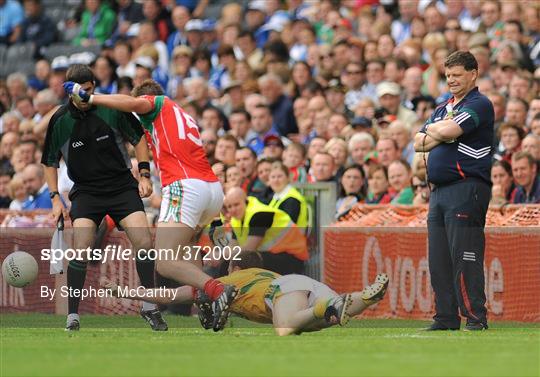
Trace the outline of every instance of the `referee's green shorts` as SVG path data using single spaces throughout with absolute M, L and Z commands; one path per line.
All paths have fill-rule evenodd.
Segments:
M 73 199 L 71 205 L 70 216 L 72 221 L 79 218 L 87 218 L 92 220 L 98 226 L 107 213 L 113 219 L 116 224 L 129 215 L 138 211 L 144 211 L 144 207 L 137 188 L 130 188 L 126 190 L 115 194 L 94 194 L 82 192 L 77 193 Z

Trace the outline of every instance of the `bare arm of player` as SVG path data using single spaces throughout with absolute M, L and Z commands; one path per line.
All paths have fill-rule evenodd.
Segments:
M 191 286 L 183 286 L 175 289 L 163 288 L 144 289 L 141 287 L 131 289 L 128 287 L 121 287 L 107 280 L 104 280 L 101 285 L 104 289 L 110 289 L 114 296 L 120 298 L 126 298 L 135 300 L 139 300 L 151 303 L 159 304 L 188 303 L 186 304 L 193 303 L 193 290 Z
M 140 140 L 138 144 L 134 147 L 135 155 L 138 162 L 149 162 L 149 152 L 148 147 L 145 136 L 143 135 Z M 153 189 L 151 179 L 143 176 L 139 176 L 139 195 L 143 198 L 149 197 L 152 193 Z M 144 169 L 139 172 L 142 173 L 146 172 L 150 174 L 149 170 Z
M 450 142 L 454 140 L 463 134 L 463 130 L 458 123 L 451 119 L 446 119 L 430 124 L 426 129 L 426 133 L 436 139 L 440 140 L 444 142 Z
M 57 168 L 55 167 L 44 166 L 44 173 L 49 192 L 58 192 L 58 177 Z M 64 218 L 68 217 L 67 209 L 65 209 L 60 197 L 60 195 L 55 195 L 52 200 L 53 209 L 52 210 L 51 215 L 55 221 L 59 221 L 58 220 L 62 214 Z
M 131 96 L 120 94 L 115 94 L 111 95 L 91 95 L 91 103 L 95 105 L 99 105 L 118 110 L 125 112 L 134 112 L 140 114 L 144 114 L 148 113 L 153 110 L 153 105 L 147 100 L 143 98 L 135 98 Z
M 419 132 L 415 135 L 414 144 L 414 148 L 416 152 L 427 152 L 431 150 L 438 145 L 441 144 L 442 141 L 437 140 L 423 132 Z

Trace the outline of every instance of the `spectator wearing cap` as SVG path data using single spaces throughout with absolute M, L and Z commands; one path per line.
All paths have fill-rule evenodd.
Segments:
M 0 45 L 5 44 L 11 44 L 16 42 L 19 38 L 21 34 L 21 26 L 24 20 L 24 12 L 23 8 L 17 0 L 0 0 Z
M 133 85 L 136 86 L 140 85 L 144 81 L 152 78 L 152 73 L 155 66 L 154 60 L 148 56 L 140 56 L 134 60 L 135 65 L 135 76 L 133 79 Z
M 400 88 L 397 83 L 387 82 L 382 82 L 377 87 L 377 97 L 382 108 L 387 110 L 389 114 L 394 115 L 410 129 L 417 120 L 417 116 L 413 111 L 406 108 L 400 103 Z
M 284 150 L 284 145 L 279 136 L 270 134 L 264 138 L 264 146 L 262 154 L 263 158 L 265 158 L 277 160 L 281 160 L 282 155 Z
M 272 116 L 276 129 L 280 135 L 285 136 L 289 134 L 293 134 L 298 132 L 296 121 L 294 115 L 292 102 L 289 97 L 284 94 L 283 82 L 281 81 L 280 77 L 271 73 L 262 76 L 258 79 L 258 83 L 261 93 L 265 98 L 272 113 Z
M 345 98 L 346 88 L 341 82 L 339 78 L 334 78 L 329 81 L 327 86 L 325 90 L 325 97 L 329 107 L 338 113 L 344 114 L 347 119 L 351 119 L 354 115 L 352 111 L 345 104 Z
M 517 184 L 517 188 L 512 203 L 517 204 L 540 203 L 540 174 L 538 176 L 537 163 L 533 157 L 527 152 L 522 151 L 512 155 L 512 171 L 514 179 Z
M 261 48 L 258 48 L 254 35 L 248 30 L 242 30 L 238 36 L 236 46 L 240 53 L 238 55 L 238 59 L 247 61 L 252 70 L 260 70 L 264 55 Z
M 223 95 L 221 103 L 221 108 L 223 112 L 226 116 L 230 115 L 234 110 L 240 110 L 244 108 L 244 93 L 241 81 L 230 80 L 227 84 L 223 89 Z
M 264 30 L 263 26 L 266 20 L 267 5 L 265 0 L 251 0 L 248 4 L 245 14 L 245 18 L 247 29 L 254 35 L 257 42 L 257 46 L 260 48 L 264 47 L 268 39 L 269 31 Z
M 85 9 L 81 16 L 81 28 L 78 36 L 74 39 L 73 44 L 86 47 L 93 45 L 101 45 L 110 37 L 114 29 L 116 22 L 116 13 L 100 0 L 85 1 Z
M 265 137 L 272 134 L 280 136 L 274 125 L 271 111 L 268 106 L 263 104 L 258 104 L 253 110 L 251 114 L 252 118 L 252 129 L 256 132 L 256 136 L 249 140 L 247 145 L 251 148 L 259 155 L 263 152 L 264 145 L 264 141 Z
M 190 47 L 183 45 L 177 45 L 172 52 L 172 59 L 169 71 L 169 80 L 167 86 L 167 93 L 170 98 L 182 98 L 183 94 L 181 89 L 183 81 L 191 76 L 192 57 L 193 53 Z
M 172 23 L 175 29 L 167 38 L 167 49 L 169 56 L 173 56 L 173 51 L 176 46 L 182 45 L 186 45 L 187 43 L 186 31 L 185 28 L 190 19 L 191 15 L 189 9 L 184 6 L 178 5 L 173 8 L 171 15 Z
M 190 19 L 186 24 L 184 29 L 186 34 L 187 45 L 194 50 L 201 48 L 203 44 L 203 24 L 202 20 L 198 19 Z
M 25 0 L 23 1 L 26 17 L 21 26 L 22 30 L 20 35 L 19 42 L 32 42 L 35 44 L 36 52 L 36 56 L 39 55 L 41 48 L 49 45 L 55 41 L 57 36 L 57 31 L 56 26 L 49 17 L 48 17 L 43 13 L 41 5 L 41 0 Z

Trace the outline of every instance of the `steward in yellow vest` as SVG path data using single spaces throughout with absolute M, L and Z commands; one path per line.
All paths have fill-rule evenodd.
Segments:
M 301 230 L 285 212 L 262 203 L 253 197 L 247 197 L 241 188 L 232 188 L 226 194 L 224 203 L 228 214 L 231 218 L 230 222 L 233 233 L 233 239 L 230 243 L 231 247 L 238 245 L 242 248 L 242 252 L 253 251 L 258 251 L 262 253 L 265 268 L 281 274 L 302 273 L 305 261 L 309 258 L 306 238 Z
M 304 196 L 295 188 L 289 185 L 287 185 L 281 192 L 275 193 L 268 206 L 279 209 L 287 213 L 291 219 L 299 228 L 304 229 L 308 226 L 308 205 Z

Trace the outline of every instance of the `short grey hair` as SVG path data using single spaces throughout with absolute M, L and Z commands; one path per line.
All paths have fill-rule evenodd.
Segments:
M 16 72 L 9 75 L 8 76 L 6 80 L 7 87 L 8 86 L 9 86 L 17 81 L 19 81 L 23 83 L 26 88 L 28 84 L 28 80 L 26 75 L 22 73 L 18 72 Z
M 374 139 L 372 135 L 366 132 L 359 132 L 359 133 L 352 134 L 354 135 L 350 138 L 348 145 L 349 152 L 351 151 L 354 145 L 360 142 L 368 141 L 371 147 L 373 148 L 375 147 L 375 143 Z

